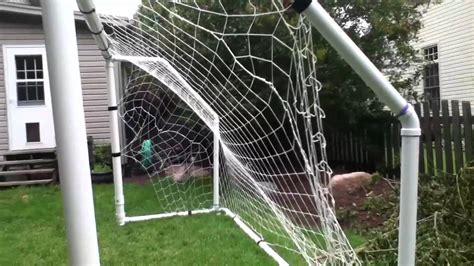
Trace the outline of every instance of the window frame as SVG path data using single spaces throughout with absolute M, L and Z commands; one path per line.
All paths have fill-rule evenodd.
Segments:
M 423 95 L 434 95 L 431 91 L 436 90 L 435 97 L 431 96 L 426 100 L 432 101 L 436 101 L 441 102 L 441 81 L 440 77 L 439 54 L 439 45 L 436 43 L 434 44 L 427 45 L 421 48 L 421 53 L 423 57 L 423 67 L 422 71 L 423 89 Z M 436 78 L 435 82 L 433 82 L 438 84 L 437 85 L 427 84 L 427 79 Z M 431 71 L 430 75 L 426 75 L 426 71 Z M 434 71 L 433 65 L 435 66 L 437 71 Z M 429 50 L 432 49 L 432 51 Z M 436 74 L 433 73 L 436 72 Z
M 44 59 L 42 54 L 35 54 L 27 54 L 15 55 L 15 63 L 14 67 L 15 71 L 15 83 L 17 96 L 16 99 L 18 107 L 27 106 L 43 106 L 46 104 L 45 101 L 44 88 L 45 84 L 44 63 Z M 29 57 L 35 57 L 33 63 L 34 66 L 33 69 L 29 69 L 25 60 L 24 62 L 24 69 L 19 69 L 18 63 L 17 59 L 24 60 Z M 26 100 L 20 100 L 20 86 L 24 86 L 24 88 L 25 94 Z M 35 99 L 29 99 L 29 89 L 34 87 L 35 95 Z M 41 68 L 37 67 L 37 62 L 38 56 L 41 61 Z M 34 73 L 34 78 L 28 78 L 28 73 Z M 23 73 L 23 78 L 19 78 L 19 73 Z M 41 74 L 40 79 L 37 75 Z M 40 94 L 43 97 L 39 97 Z M 39 91 L 42 90 L 42 93 Z

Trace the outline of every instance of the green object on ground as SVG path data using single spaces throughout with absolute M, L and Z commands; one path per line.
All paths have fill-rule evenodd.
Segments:
M 152 164 L 153 148 L 152 150 L 153 144 L 152 142 L 149 138 L 142 143 L 141 152 L 142 159 L 141 164 L 146 168 L 150 167 Z

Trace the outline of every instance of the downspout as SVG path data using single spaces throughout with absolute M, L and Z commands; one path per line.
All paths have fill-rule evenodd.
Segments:
M 396 114 L 402 126 L 401 133 L 402 140 L 401 157 L 401 184 L 400 207 L 399 222 L 400 220 L 398 251 L 398 265 L 414 265 L 415 261 L 416 239 L 416 228 L 418 173 L 419 149 L 419 142 L 421 133 L 419 119 L 413 108 L 399 93 L 351 39 L 345 33 L 317 1 L 307 0 L 294 0 L 291 7 L 299 13 L 303 14 L 340 55 L 356 72 L 374 92 L 380 100 L 386 104 L 394 114 Z

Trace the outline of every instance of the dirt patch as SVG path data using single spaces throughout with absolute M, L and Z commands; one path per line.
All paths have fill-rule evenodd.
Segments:
M 387 213 L 382 211 L 384 207 L 388 206 L 390 198 L 395 194 L 393 185 L 387 180 L 382 178 L 377 181 L 363 186 L 355 186 L 349 188 L 345 185 L 333 187 L 332 194 L 336 204 L 336 212 L 339 222 L 343 228 L 360 229 L 367 229 L 380 226 L 388 218 Z M 319 223 L 317 207 L 312 196 L 308 179 L 303 175 L 292 175 L 279 179 L 278 182 L 268 182 L 272 184 L 271 190 L 275 189 L 278 193 L 267 192 L 270 199 L 278 205 L 282 207 L 283 212 L 294 222 L 303 226 L 308 226 L 315 225 Z M 150 178 L 147 174 L 139 173 L 133 173 L 124 179 L 125 183 L 137 184 L 141 185 L 150 184 Z M 367 204 L 373 204 L 374 200 L 381 206 L 381 212 L 375 212 L 367 208 Z M 370 197 L 372 203 L 368 203 Z M 264 189 L 268 185 L 262 186 Z
M 390 203 L 390 198 L 394 195 L 395 191 L 393 186 L 390 181 L 383 178 L 365 187 L 360 187 L 359 189 L 350 191 L 344 190 L 333 190 L 333 194 L 336 204 L 336 211 L 339 222 L 343 228 L 363 229 L 367 229 L 381 226 L 386 219 L 388 214 L 383 212 L 382 209 Z M 368 208 L 367 204 L 380 204 L 380 212 L 374 211 Z

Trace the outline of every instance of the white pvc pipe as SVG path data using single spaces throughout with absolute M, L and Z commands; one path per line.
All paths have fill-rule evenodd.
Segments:
M 222 208 L 219 210 L 224 211 L 224 212 L 227 216 L 231 217 L 239 227 L 244 232 L 255 242 L 271 257 L 281 266 L 288 266 L 289 264 L 274 250 L 270 247 L 266 241 L 265 241 L 257 234 L 233 212 L 227 208 Z
M 193 106 L 192 101 L 196 101 L 202 108 L 198 108 L 195 112 L 201 119 L 211 130 L 214 128 L 219 116 L 217 114 L 214 110 L 191 86 L 173 66 L 165 59 L 161 57 L 148 57 L 126 56 L 115 55 L 111 58 L 116 61 L 129 62 L 141 68 L 158 79 L 161 83 L 166 84 L 169 89 L 189 106 Z M 173 84 L 169 82 L 163 76 L 155 76 L 156 70 L 149 66 L 149 62 L 152 62 L 166 68 L 170 73 L 173 78 L 177 79 L 179 84 Z
M 419 149 L 413 149 L 414 146 L 418 147 L 419 143 L 419 137 L 413 136 L 402 136 L 401 159 L 401 174 L 402 178 L 401 182 L 400 197 L 399 241 L 398 250 L 398 265 L 414 265 L 416 256 L 415 254 L 416 248 L 417 207 L 418 167 Z
M 213 134 L 214 138 L 213 139 L 213 205 L 214 209 L 218 209 L 220 205 L 219 198 L 219 168 L 220 164 L 219 163 L 220 141 L 219 121 L 218 117 L 214 122 L 215 122 L 215 127 L 213 130 Z
M 95 10 L 95 4 L 90 0 L 77 0 L 77 4 L 79 9 L 82 13 L 91 32 L 94 33 L 92 36 L 95 40 L 99 48 L 102 52 L 103 58 L 110 59 L 111 55 L 108 50 L 110 43 L 107 38 L 107 36 L 103 30 L 105 30 L 101 22 L 100 18 Z
M 119 124 L 118 112 L 117 107 L 116 84 L 114 70 L 114 63 L 110 60 L 106 60 L 107 79 L 110 114 L 110 121 L 111 143 L 112 160 L 113 168 L 114 191 L 116 214 L 117 223 L 120 225 L 125 225 L 125 213 L 123 188 L 122 169 L 121 158 L 120 153 L 121 149 L 120 147 Z
M 211 213 L 216 211 L 213 207 L 212 209 L 208 209 L 196 210 L 188 211 L 174 212 L 157 214 L 138 216 L 126 217 L 124 222 L 131 222 L 146 221 L 150 220 L 167 218 L 179 216 L 186 216 L 200 214 L 204 214 Z
M 401 174 L 400 218 L 399 239 L 399 265 L 414 265 L 415 260 L 416 242 L 416 210 L 417 202 L 419 138 L 421 134 L 419 120 L 413 109 L 384 76 L 349 37 L 345 33 L 323 8 L 320 4 L 315 1 L 307 0 L 294 0 L 293 7 L 303 14 L 321 34 L 356 72 L 375 93 L 390 109 L 394 114 L 398 115 L 402 125 Z
M 77 41 L 72 2 L 61 0 L 42 1 L 43 21 L 52 101 L 61 189 L 64 205 L 66 229 L 68 241 L 69 261 L 71 265 L 100 265 L 97 237 L 89 161 L 80 74 Z

